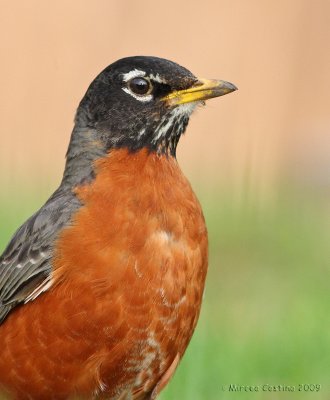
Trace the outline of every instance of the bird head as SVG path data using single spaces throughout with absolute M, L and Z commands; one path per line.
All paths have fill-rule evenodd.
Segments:
M 93 129 L 108 151 L 114 148 L 126 148 L 132 152 L 143 148 L 160 153 L 175 155 L 177 144 L 187 125 L 191 114 L 197 105 L 210 98 L 224 95 L 237 89 L 234 85 L 226 81 L 198 79 L 189 71 L 183 67 L 171 61 L 155 57 L 137 56 L 122 59 L 110 65 L 98 75 L 89 87 L 79 106 L 76 117 L 76 125 Z

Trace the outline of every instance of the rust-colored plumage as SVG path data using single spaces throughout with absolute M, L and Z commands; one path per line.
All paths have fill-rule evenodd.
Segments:
M 142 150 L 128 157 L 127 150 L 118 150 L 97 162 L 97 176 L 93 183 L 78 187 L 75 192 L 84 205 L 73 217 L 73 224 L 61 233 L 56 244 L 52 289 L 37 300 L 16 310 L 1 328 L 2 352 L 0 359 L 0 381 L 4 386 L 13 387 L 17 398 L 24 399 L 24 393 L 30 393 L 35 398 L 41 399 L 61 398 L 65 399 L 75 392 L 90 399 L 98 386 L 111 399 L 132 387 L 133 399 L 152 390 L 177 357 L 181 358 L 193 332 L 199 313 L 207 265 L 207 235 L 201 208 L 186 178 L 182 175 L 175 159 Z M 38 343 L 30 343 L 31 332 L 38 338 Z
M 176 146 L 196 105 L 204 100 L 231 92 L 236 88 L 228 82 L 199 80 L 186 69 L 170 61 L 152 57 L 133 57 L 120 60 L 106 68 L 92 83 L 79 106 L 69 147 L 63 179 L 59 187 L 40 210 L 25 222 L 17 231 L 0 258 L 0 396 L 16 400 L 60 400 L 75 399 L 154 400 L 169 381 L 185 351 L 195 328 L 200 310 L 207 268 L 207 233 L 200 205 L 176 161 Z

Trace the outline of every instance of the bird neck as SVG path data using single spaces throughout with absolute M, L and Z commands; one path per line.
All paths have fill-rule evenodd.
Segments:
M 66 164 L 61 186 L 64 189 L 71 189 L 79 185 L 90 183 L 95 177 L 94 169 L 96 160 L 104 158 L 111 150 L 120 149 L 126 150 L 135 153 L 145 148 L 148 153 L 154 153 L 158 155 L 165 155 L 171 158 L 175 158 L 177 144 L 189 121 L 189 115 L 177 113 L 178 112 L 171 113 L 156 126 L 145 127 L 139 134 L 132 136 L 130 134 L 124 135 L 117 133 L 116 127 L 112 127 L 109 120 L 107 125 L 96 124 L 91 122 L 91 118 L 88 113 L 88 109 L 80 107 L 77 113 L 74 127 L 66 156 Z
M 66 164 L 61 186 L 71 188 L 89 182 L 94 179 L 94 163 L 96 160 L 105 156 L 107 152 L 105 147 L 98 135 L 96 129 L 76 124 L 72 133 L 66 157 Z

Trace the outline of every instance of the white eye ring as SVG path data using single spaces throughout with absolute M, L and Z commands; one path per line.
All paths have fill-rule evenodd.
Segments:
M 151 94 L 153 88 L 152 84 L 148 78 L 140 77 L 136 77 L 131 79 L 131 80 L 127 82 L 127 87 L 135 94 L 139 96 L 147 96 L 147 95 Z
M 136 77 L 144 77 L 146 74 L 146 72 L 141 70 L 135 69 L 134 69 L 122 75 L 122 77 L 124 82 L 128 82 L 130 80 Z
M 133 78 L 127 82 L 127 86 L 126 86 L 122 88 L 125 92 L 129 94 L 137 100 L 143 102 L 148 102 L 152 100 L 153 98 L 152 94 L 151 94 L 153 87 L 149 79 L 148 79 L 144 77 L 135 77 Z M 144 88 L 148 90 L 146 90 L 146 93 L 138 93 L 138 88 L 138 85 L 135 92 L 132 87 L 136 82 L 137 86 L 138 82 L 139 79 L 141 84 L 143 81 L 147 83 L 147 86 Z
M 127 93 L 133 97 L 137 100 L 143 102 L 148 102 L 152 100 L 153 98 L 153 96 L 151 94 L 147 95 L 138 95 L 134 93 L 127 87 L 123 87 L 122 90 Z

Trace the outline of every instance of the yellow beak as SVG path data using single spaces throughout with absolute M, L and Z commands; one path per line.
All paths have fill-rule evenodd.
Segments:
M 186 89 L 172 92 L 163 98 L 168 104 L 173 106 L 187 103 L 199 101 L 203 101 L 208 99 L 221 96 L 237 90 L 236 86 L 229 82 L 224 81 L 220 80 L 214 80 L 200 79 L 190 88 Z

